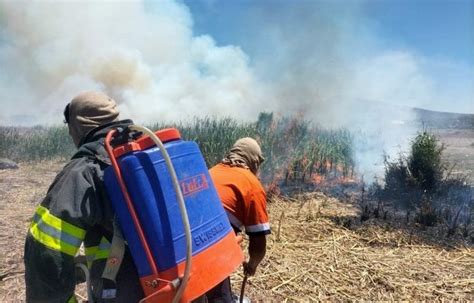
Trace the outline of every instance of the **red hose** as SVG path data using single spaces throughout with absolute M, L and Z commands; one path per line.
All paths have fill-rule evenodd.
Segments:
M 141 226 L 129 195 L 125 184 L 123 180 L 121 172 L 117 162 L 114 156 L 112 148 L 110 142 L 113 136 L 116 132 L 116 130 L 110 130 L 107 134 L 105 141 L 105 147 L 111 161 L 111 163 L 118 181 L 122 192 L 126 202 L 127 207 L 132 217 L 134 224 L 139 236 L 142 245 L 145 251 L 148 262 L 150 264 L 153 274 L 157 276 L 158 272 L 157 267 L 152 255 L 151 250 L 146 240 L 143 230 Z

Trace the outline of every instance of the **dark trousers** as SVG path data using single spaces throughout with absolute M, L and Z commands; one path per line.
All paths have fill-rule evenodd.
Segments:
M 232 303 L 233 301 L 232 288 L 231 290 L 230 276 L 213 288 L 206 293 L 206 296 L 209 303 Z

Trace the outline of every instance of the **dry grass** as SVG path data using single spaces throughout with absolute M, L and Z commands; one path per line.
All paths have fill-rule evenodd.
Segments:
M 250 278 L 246 288 L 248 296 L 255 301 L 265 302 L 386 300 L 432 301 L 436 300 L 451 301 L 474 301 L 474 253 L 472 248 L 439 246 L 398 229 L 391 229 L 368 222 L 348 229 L 336 223 L 356 215 L 356 209 L 337 200 L 315 193 L 293 201 L 277 199 L 268 204 L 272 221 L 273 233 L 269 240 L 267 256 L 255 276 Z M 24 298 L 23 265 L 22 258 L 24 239 L 31 216 L 55 175 L 62 168 L 62 163 L 44 162 L 36 165 L 22 165 L 19 170 L 0 171 L 0 247 L 0 302 L 21 302 Z M 237 293 L 242 279 L 240 272 L 233 275 L 233 286 Z
M 369 223 L 355 227 L 351 230 L 335 223 L 340 218 L 355 216 L 356 209 L 320 194 L 313 194 L 306 202 L 301 200 L 292 202 L 277 199 L 270 206 L 274 234 L 271 238 L 266 260 L 261 266 L 256 276 L 249 279 L 250 283 L 246 288 L 249 297 L 260 302 L 326 301 L 387 300 L 392 301 L 407 300 L 411 301 L 455 300 L 474 301 L 474 251 L 467 247 L 447 248 L 426 244 L 424 239 L 405 233 L 398 229 L 389 230 L 381 226 Z M 241 276 L 237 274 L 234 278 L 235 291 L 240 286 Z
M 24 272 L 23 259 L 23 249 L 24 241 L 30 221 L 34 213 L 35 209 L 45 194 L 49 185 L 57 173 L 62 168 L 62 164 L 55 162 L 44 162 L 36 165 L 30 164 L 22 164 L 18 170 L 0 170 L 0 241 L 0 302 L 19 302 L 24 301 L 24 287 L 23 276 Z

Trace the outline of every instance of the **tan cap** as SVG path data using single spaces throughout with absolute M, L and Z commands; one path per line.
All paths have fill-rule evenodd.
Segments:
M 226 155 L 222 161 L 225 164 L 236 166 L 242 166 L 242 164 L 256 174 L 258 170 L 260 165 L 264 160 L 261 149 L 258 143 L 255 139 L 248 137 L 238 139 Z
M 80 141 L 93 129 L 97 127 L 117 120 L 119 115 L 116 103 L 112 98 L 100 92 L 88 91 L 89 92 L 84 92 L 75 97 L 69 104 L 69 110 L 68 114 L 69 118 L 68 124 L 69 128 L 69 132 L 76 146 L 79 146 Z

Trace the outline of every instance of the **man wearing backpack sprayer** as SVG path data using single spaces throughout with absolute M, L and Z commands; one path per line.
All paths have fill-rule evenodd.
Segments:
M 210 174 L 217 191 L 225 209 L 230 222 L 236 233 L 241 233 L 244 229 L 249 238 L 249 244 L 248 251 L 250 259 L 243 264 L 245 276 L 251 276 L 255 274 L 257 267 L 264 257 L 266 252 L 266 235 L 270 234 L 270 228 L 268 216 L 266 208 L 266 195 L 262 185 L 257 177 L 260 165 L 264 160 L 260 147 L 254 139 L 250 138 L 243 138 L 236 141 L 232 148 L 227 152 L 221 163 L 210 169 Z M 228 278 L 206 294 L 209 302 L 233 302 L 233 297 L 230 284 L 230 278 Z
M 121 242 L 113 235 L 118 233 L 114 220 L 114 213 L 106 194 L 103 182 L 104 169 L 110 164 L 108 156 L 104 148 L 104 139 L 109 129 L 117 127 L 131 125 L 131 120 L 118 120 L 119 112 L 113 99 L 101 93 L 95 92 L 85 92 L 74 98 L 65 108 L 64 115 L 71 136 L 78 150 L 55 179 L 41 204 L 36 211 L 26 238 L 24 257 L 25 267 L 26 301 L 31 303 L 42 302 L 77 302 L 74 292 L 76 282 L 75 267 L 75 256 L 83 242 L 90 271 L 95 302 L 138 302 L 143 296 L 135 266 L 128 250 L 123 244 L 116 257 L 109 259 L 107 263 L 118 263 L 117 267 L 111 270 L 115 273 L 106 277 L 104 270 L 107 258 L 110 252 L 115 250 L 111 242 Z

